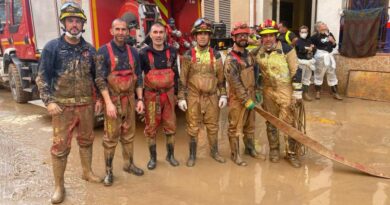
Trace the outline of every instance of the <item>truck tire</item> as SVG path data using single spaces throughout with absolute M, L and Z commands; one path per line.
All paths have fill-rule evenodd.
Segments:
M 26 103 L 30 100 L 32 99 L 32 93 L 23 91 L 23 90 L 20 73 L 18 69 L 15 64 L 11 63 L 10 65 L 9 63 L 9 82 L 10 88 L 12 95 L 13 99 L 18 103 Z

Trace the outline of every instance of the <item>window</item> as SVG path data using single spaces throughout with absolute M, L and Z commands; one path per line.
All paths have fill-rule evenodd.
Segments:
M 19 25 L 21 23 L 23 10 L 22 9 L 22 5 L 21 0 L 14 0 L 13 2 L 13 6 L 12 10 L 13 14 L 13 25 Z

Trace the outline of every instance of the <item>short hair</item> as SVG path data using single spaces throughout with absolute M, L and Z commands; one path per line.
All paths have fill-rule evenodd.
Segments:
M 289 26 L 287 21 L 280 21 L 279 24 L 280 24 L 284 27 L 288 28 Z
M 306 25 L 302 25 L 299 29 L 299 33 L 302 29 L 305 29 L 309 31 L 309 29 Z
M 124 19 L 120 18 L 117 18 L 113 20 L 111 26 L 112 29 L 114 27 L 114 23 L 118 22 L 123 23 L 127 24 L 126 25 L 126 28 L 128 28 L 128 24 Z
M 320 32 L 318 30 L 321 25 L 326 25 L 324 22 L 320 21 L 319 21 L 315 23 L 315 31 L 318 32 Z
M 165 26 L 162 22 L 158 21 L 154 22 L 151 26 L 150 29 L 151 31 L 152 27 L 156 27 L 155 26 L 164 28 L 165 31 Z

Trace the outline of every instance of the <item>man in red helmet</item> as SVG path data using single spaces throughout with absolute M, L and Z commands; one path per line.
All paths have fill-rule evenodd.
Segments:
M 224 65 L 225 75 L 229 85 L 229 113 L 228 118 L 229 122 L 228 135 L 231 148 L 231 158 L 238 166 L 247 166 L 246 162 L 241 159 L 239 148 L 239 140 L 240 136 L 243 136 L 245 147 L 245 153 L 255 158 L 260 158 L 265 159 L 255 150 L 254 130 L 255 132 L 255 111 L 253 110 L 256 101 L 261 102 L 261 96 L 259 92 L 259 85 L 257 85 L 258 68 L 255 64 L 254 56 L 245 48 L 248 46 L 248 40 L 250 29 L 246 23 L 239 22 L 234 25 L 231 34 L 234 42 L 233 49 L 227 56 Z
M 182 65 L 179 84 L 178 103 L 180 109 L 186 112 L 187 124 L 187 132 L 190 138 L 189 149 L 189 158 L 187 162 L 187 166 L 191 167 L 195 165 L 198 136 L 201 122 L 206 126 L 210 148 L 210 154 L 217 162 L 224 163 L 225 159 L 220 156 L 218 152 L 218 128 L 219 114 L 220 108 L 226 107 L 227 101 L 226 86 L 221 55 L 215 50 L 209 47 L 210 39 L 212 32 L 211 24 L 206 19 L 198 19 L 194 24 L 191 32 L 198 45 L 184 54 L 181 65 Z
M 295 125 L 294 112 L 293 108 L 296 101 L 302 99 L 302 94 L 301 73 L 298 69 L 298 61 L 296 52 L 292 47 L 285 43 L 278 41 L 277 40 L 278 29 L 275 21 L 267 20 L 262 24 L 260 26 L 260 33 L 262 41 L 262 47 L 257 51 L 256 60 L 260 67 L 263 81 L 263 94 L 264 98 L 263 105 L 264 109 L 289 124 L 293 126 Z M 277 129 L 267 121 L 267 133 L 270 149 L 269 157 L 271 162 L 278 162 L 280 157 L 279 144 L 279 138 Z M 298 157 L 298 152 L 301 147 L 299 143 L 289 136 L 284 136 L 286 141 L 286 158 L 293 167 L 300 167 L 301 163 Z

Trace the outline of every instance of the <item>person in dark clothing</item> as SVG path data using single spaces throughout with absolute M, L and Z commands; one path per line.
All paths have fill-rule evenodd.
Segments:
M 299 34 L 300 36 L 297 42 L 296 49 L 299 65 L 299 66 L 302 70 L 302 80 L 303 96 L 302 94 L 303 99 L 307 101 L 311 101 L 312 99 L 308 93 L 308 89 L 310 85 L 310 80 L 312 76 L 312 73 L 315 69 L 315 65 L 314 54 L 316 50 L 315 46 L 314 45 L 311 41 L 309 37 L 307 39 L 309 30 L 307 26 L 301 26 L 299 30 Z
M 134 147 L 133 143 L 135 135 L 135 110 L 139 113 L 143 112 L 144 108 L 142 97 L 142 91 L 143 82 L 138 53 L 135 49 L 126 44 L 126 38 L 129 34 L 128 33 L 127 23 L 123 20 L 119 19 L 115 19 L 112 24 L 110 31 L 114 38 L 108 43 L 100 48 L 97 55 L 96 65 L 97 69 L 97 75 L 95 81 L 104 101 L 105 115 L 105 130 L 103 140 L 104 154 L 106 169 L 106 174 L 104 181 L 104 186 L 111 186 L 113 182 L 113 160 L 116 147 L 120 139 L 122 146 L 122 152 L 124 163 L 123 170 L 140 177 L 144 172 L 134 164 L 133 153 Z M 134 90 L 138 99 L 135 104 Z
M 179 162 L 174 158 L 174 148 L 176 128 L 176 120 L 175 107 L 176 103 L 175 94 L 177 93 L 179 76 L 176 63 L 177 55 L 176 50 L 172 47 L 167 46 L 165 43 L 166 33 L 165 26 L 158 22 L 151 26 L 150 36 L 152 40 L 152 44 L 144 48 L 140 51 L 140 55 L 141 67 L 145 77 L 144 80 L 145 114 L 145 128 L 144 133 L 147 139 L 150 153 L 150 160 L 147 166 L 149 170 L 155 169 L 156 165 L 156 135 L 158 127 L 162 124 L 166 137 L 166 143 L 167 153 L 166 160 L 173 166 L 178 166 Z
M 321 88 L 325 74 L 327 75 L 327 82 L 331 89 L 333 97 L 338 100 L 342 100 L 342 97 L 338 93 L 337 86 L 338 82 L 336 74 L 336 63 L 332 51 L 336 46 L 336 42 L 334 37 L 332 33 L 330 33 L 328 28 L 326 24 L 322 22 L 316 22 L 316 32 L 311 38 L 312 43 L 314 44 L 317 49 L 314 57 L 316 61 L 316 68 L 314 74 L 314 82 L 316 90 L 316 99 L 320 99 L 320 94 Z
M 293 47 L 295 46 L 298 39 L 294 32 L 290 31 L 288 28 L 287 22 L 283 21 L 280 21 L 278 25 L 279 30 L 279 34 L 277 36 L 277 40 L 279 40 L 279 41 L 287 44 Z

